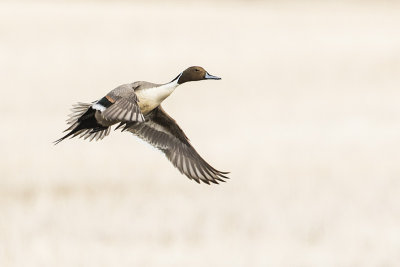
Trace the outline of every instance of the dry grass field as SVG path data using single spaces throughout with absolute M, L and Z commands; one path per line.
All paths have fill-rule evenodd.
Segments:
M 0 65 L 1 97 L 0 112 L 2 123 L 0 134 L 0 266 L 374 266 L 400 266 L 400 4 L 395 1 L 328 1 L 158 2 L 65 1 L 41 2 L 0 2 Z M 52 142 L 61 136 L 70 107 L 74 102 L 95 100 L 122 83 L 144 80 L 160 83 L 167 82 L 191 64 L 203 66 L 212 74 L 222 77 L 222 81 L 205 81 L 181 85 L 164 103 L 165 110 L 177 120 L 201 155 L 218 169 L 231 172 L 229 181 L 221 185 L 199 185 L 183 176 L 156 150 L 129 134 L 116 131 L 99 143 L 72 139 L 53 147 Z

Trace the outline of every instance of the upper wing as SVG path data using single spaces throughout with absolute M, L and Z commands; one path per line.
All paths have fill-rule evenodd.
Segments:
M 138 103 L 138 99 L 134 91 L 134 88 L 132 84 L 126 84 L 118 87 L 113 90 L 103 98 L 93 105 L 93 108 L 99 110 L 103 118 L 108 121 L 114 121 L 127 122 L 138 121 L 143 122 L 144 120 L 143 114 L 141 112 Z
M 185 174 L 188 178 L 193 179 L 198 183 L 203 182 L 209 184 L 209 182 L 218 183 L 218 181 L 224 182 L 224 180 L 229 178 L 225 176 L 229 172 L 222 172 L 215 169 L 206 162 L 195 150 L 190 143 L 187 137 L 175 121 L 159 106 L 146 116 L 146 122 L 137 122 L 127 123 L 123 130 L 127 130 L 164 152 L 166 156 L 181 173 Z

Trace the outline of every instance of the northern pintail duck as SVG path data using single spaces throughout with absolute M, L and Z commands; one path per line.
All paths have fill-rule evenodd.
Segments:
M 71 126 L 64 131 L 69 131 L 66 135 L 54 142 L 57 144 L 68 137 L 72 138 L 77 136 L 92 141 L 101 139 L 108 135 L 112 125 L 119 123 L 116 129 L 120 128 L 124 131 L 129 131 L 163 152 L 166 156 L 179 171 L 197 182 L 214 183 L 223 182 L 228 172 L 218 171 L 206 162 L 196 151 L 185 134 L 173 118 L 168 115 L 160 105 L 178 86 L 186 82 L 204 80 L 219 80 L 220 78 L 210 74 L 201 67 L 195 66 L 186 69 L 170 82 L 165 84 L 158 84 L 142 81 L 121 85 L 111 91 L 105 96 L 99 100 L 91 103 L 79 103 L 74 106 L 67 123 Z

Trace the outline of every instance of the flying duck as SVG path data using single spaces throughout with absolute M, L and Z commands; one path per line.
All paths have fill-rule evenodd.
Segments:
M 204 80 L 220 80 L 221 78 L 211 75 L 203 68 L 198 66 L 192 66 L 185 70 L 169 83 L 158 84 L 142 81 L 121 85 L 111 91 L 105 96 L 99 100 L 91 103 L 78 103 L 74 106 L 67 122 L 70 126 L 64 132 L 69 131 L 66 135 L 54 142 L 56 144 L 69 137 L 77 137 L 91 140 L 100 140 L 109 134 L 111 126 L 119 123 L 116 129 L 120 128 L 124 131 L 128 131 L 147 142 L 164 153 L 169 161 L 183 174 L 199 183 L 203 182 L 208 184 L 222 182 L 227 178 L 228 172 L 218 171 L 210 165 L 201 157 L 190 143 L 188 138 L 173 118 L 168 115 L 160 105 L 178 86 L 186 82 Z

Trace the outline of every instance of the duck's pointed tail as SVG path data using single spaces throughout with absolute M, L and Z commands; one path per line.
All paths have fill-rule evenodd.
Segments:
M 84 103 L 77 103 L 72 109 L 72 114 L 68 115 L 71 117 L 67 120 L 67 124 L 71 126 L 64 131 L 69 131 L 66 135 L 55 141 L 54 142 L 55 145 L 59 143 L 68 137 L 72 138 L 77 136 L 82 137 L 91 141 L 94 139 L 98 140 L 103 138 L 108 135 L 110 131 L 110 127 L 103 126 L 96 121 L 95 114 L 96 110 L 92 109 L 92 104 Z

